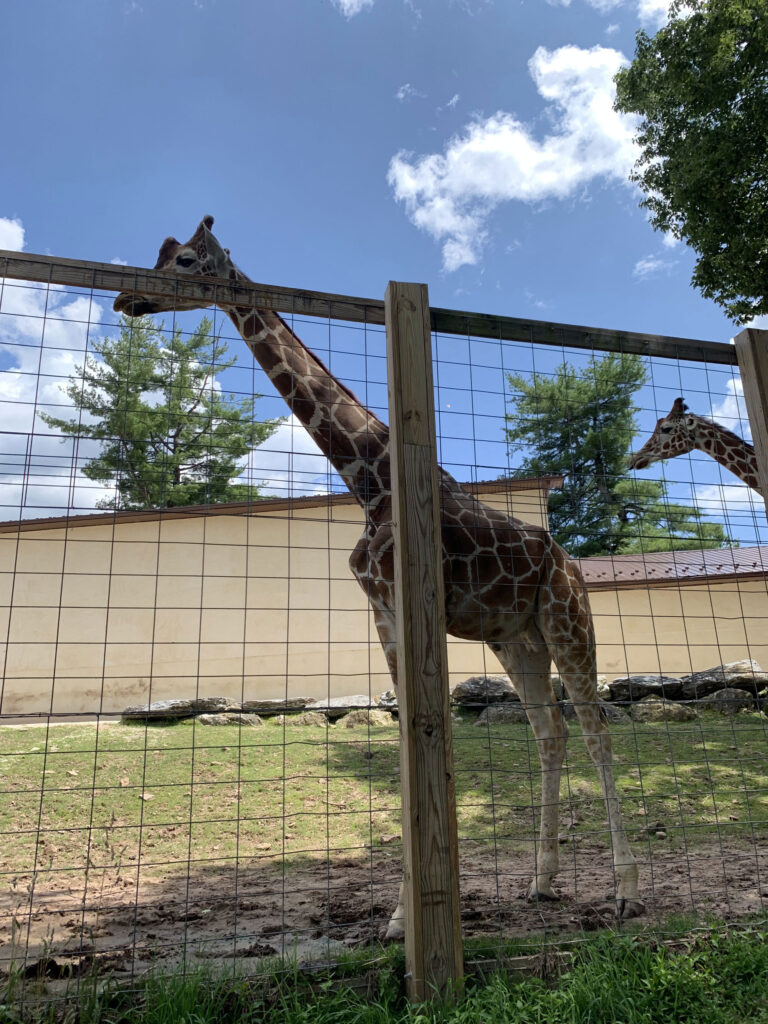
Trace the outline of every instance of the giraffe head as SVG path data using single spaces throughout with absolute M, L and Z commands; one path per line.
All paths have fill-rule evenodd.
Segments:
M 173 237 L 167 237 L 161 245 L 155 269 L 171 271 L 196 277 L 229 278 L 234 267 L 228 251 L 221 246 L 211 231 L 214 221 L 213 216 L 205 216 L 187 243 L 181 243 Z M 171 310 L 183 310 L 201 308 L 200 300 L 186 302 L 173 299 L 143 295 L 132 292 L 121 292 L 115 300 L 113 307 L 115 311 L 132 316 L 154 314 Z
M 656 462 L 688 453 L 695 448 L 695 433 L 696 417 L 687 411 L 688 409 L 682 398 L 677 397 L 668 416 L 659 419 L 652 434 L 643 447 L 629 457 L 628 464 L 630 469 L 643 469 Z

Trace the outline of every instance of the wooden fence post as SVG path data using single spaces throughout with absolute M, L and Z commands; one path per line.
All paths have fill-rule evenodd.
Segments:
M 389 282 L 385 299 L 395 560 L 396 611 L 406 937 L 405 943 L 408 996 L 413 1001 L 449 996 L 460 984 L 463 974 L 458 874 L 458 852 L 445 619 L 428 291 L 426 285 Z
M 749 328 L 740 332 L 734 340 L 746 405 L 755 451 L 759 478 L 768 514 L 768 331 Z

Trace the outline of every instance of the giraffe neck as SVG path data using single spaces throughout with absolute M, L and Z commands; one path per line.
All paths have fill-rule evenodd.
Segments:
M 238 307 L 225 310 L 235 327 L 272 383 L 338 473 L 351 493 L 363 507 L 390 489 L 388 427 L 360 403 L 352 391 L 333 376 L 329 370 L 304 344 L 281 317 L 274 311 Z M 232 275 L 235 281 L 251 283 L 241 271 L 234 269 Z
M 714 422 L 698 419 L 696 424 L 695 435 L 696 447 L 710 456 L 756 491 L 762 493 L 759 481 L 754 448 L 734 433 Z

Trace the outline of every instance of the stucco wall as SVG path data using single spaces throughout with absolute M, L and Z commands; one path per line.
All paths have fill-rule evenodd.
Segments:
M 378 693 L 390 687 L 389 678 L 364 595 L 348 571 L 347 558 L 362 529 L 362 514 L 355 505 L 325 506 L 278 512 L 125 523 L 106 517 L 104 524 L 0 534 L 0 637 L 8 637 L 0 714 L 119 712 L 127 705 L 172 697 L 223 695 L 239 699 Z M 729 582 L 710 586 L 593 593 L 591 598 L 596 621 L 600 671 L 610 676 L 640 671 L 681 672 L 751 655 L 768 667 L 768 600 L 765 584 Z M 478 672 L 499 672 L 501 667 L 484 645 L 448 639 L 452 683 Z M 529 521 L 544 523 L 543 493 L 535 490 L 483 497 Z
M 323 506 L 287 511 L 125 523 L 106 516 L 104 524 L 0 534 L 0 637 L 6 638 L 1 714 L 118 712 L 130 704 L 189 695 L 223 695 L 241 699 L 380 693 L 391 685 L 364 594 L 350 573 L 347 561 L 364 525 L 361 510 L 355 505 Z M 544 523 L 546 498 L 537 489 L 484 496 L 489 502 L 531 522 Z M 451 642 L 450 663 L 454 678 L 499 667 L 481 645 Z

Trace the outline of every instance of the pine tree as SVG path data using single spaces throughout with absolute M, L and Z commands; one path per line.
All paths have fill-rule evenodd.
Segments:
M 519 476 L 566 475 L 562 489 L 551 491 L 549 503 L 550 530 L 557 541 L 575 556 L 727 546 L 730 542 L 721 524 L 705 522 L 698 508 L 666 501 L 666 484 L 660 480 L 636 480 L 628 472 L 627 459 L 636 426 L 634 396 L 647 379 L 641 356 L 612 353 L 600 358 L 592 357 L 581 372 L 564 362 L 551 375 L 537 374 L 531 378 L 508 374 L 515 409 L 507 417 L 507 443 L 528 453 L 517 471 Z
M 220 391 L 215 379 L 237 361 L 226 357 L 227 344 L 212 335 L 212 321 L 206 317 L 187 338 L 179 327 L 167 336 L 162 325 L 147 317 L 122 317 L 119 337 L 96 340 L 82 367 L 78 367 L 66 386 L 66 394 L 80 416 L 67 420 L 40 412 L 43 422 L 69 436 L 99 441 L 100 454 L 84 463 L 83 474 L 90 479 L 115 488 L 115 496 L 97 503 L 100 508 L 139 509 L 213 503 L 258 498 L 260 489 L 230 482 L 239 475 L 243 458 L 272 434 L 281 420 L 254 420 L 255 396 L 242 399 Z

